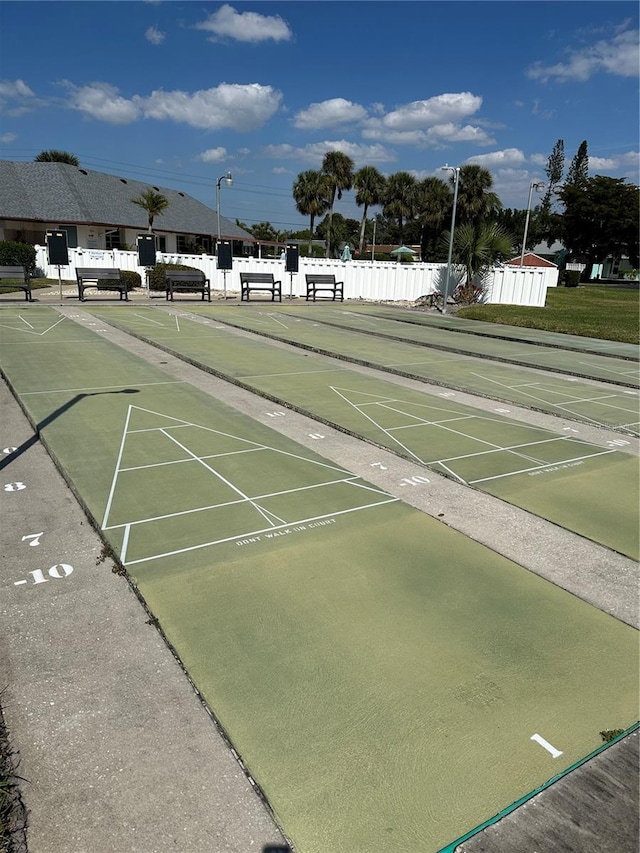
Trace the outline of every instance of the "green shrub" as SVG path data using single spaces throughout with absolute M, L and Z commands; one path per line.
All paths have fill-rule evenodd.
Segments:
M 567 287 L 577 287 L 580 282 L 581 273 L 577 270 L 566 270 L 565 285 Z
M 124 270 L 120 270 L 121 276 L 125 282 L 127 287 L 127 291 L 130 291 L 135 288 L 141 286 L 142 282 L 140 274 L 134 271 Z
M 30 277 L 35 276 L 36 266 L 36 252 L 33 246 L 22 243 L 7 241 L 0 241 L 0 266 L 23 266 L 27 271 Z
M 608 730 L 604 730 L 599 733 L 601 737 L 604 742 L 610 742 L 623 733 L 625 730 L 618 728 L 616 729 Z
M 177 264 L 169 264 L 159 263 L 149 269 L 147 274 L 148 278 L 149 288 L 152 291 L 160 291 L 164 292 L 166 289 L 166 278 L 165 271 L 170 270 L 191 270 L 198 269 L 187 265 Z

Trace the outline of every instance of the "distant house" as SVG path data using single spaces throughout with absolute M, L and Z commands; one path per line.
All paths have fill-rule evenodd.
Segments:
M 532 252 L 528 252 L 523 255 L 522 262 L 522 266 L 533 267 L 557 268 L 557 264 Z M 518 256 L 505 262 L 507 265 L 514 266 L 520 266 L 521 261 L 521 257 L 519 254 Z
M 147 212 L 130 200 L 151 189 L 167 197 L 169 205 L 161 216 L 156 217 L 153 227 L 159 251 L 173 253 L 212 252 L 217 234 L 217 212 L 183 192 L 132 179 L 89 170 L 58 162 L 26 162 L 0 161 L 0 239 L 44 245 L 46 230 L 66 230 L 68 246 L 95 249 L 135 248 L 137 235 L 148 230 Z M 253 236 L 229 220 L 220 216 L 221 238 L 234 241 L 234 253 L 239 254 L 257 242 Z

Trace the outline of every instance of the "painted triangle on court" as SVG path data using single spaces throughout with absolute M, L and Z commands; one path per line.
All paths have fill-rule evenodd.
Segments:
M 330 386 L 331 390 L 353 405 L 359 405 L 367 403 L 381 403 L 385 402 L 390 403 L 398 402 L 397 398 L 384 395 L 369 393 L 350 389 L 342 388 L 335 386 Z

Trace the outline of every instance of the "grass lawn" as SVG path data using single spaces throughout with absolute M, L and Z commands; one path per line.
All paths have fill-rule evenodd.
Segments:
M 588 286 L 575 288 L 550 288 L 547 292 L 546 304 L 543 308 L 511 305 L 477 305 L 461 308 L 458 312 L 458 317 L 515 326 L 522 326 L 550 331 L 636 344 L 640 343 L 639 326 L 640 290 Z

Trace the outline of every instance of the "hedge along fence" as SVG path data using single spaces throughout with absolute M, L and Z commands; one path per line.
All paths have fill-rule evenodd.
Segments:
M 166 288 L 166 271 L 173 270 L 199 271 L 198 268 L 176 263 L 158 263 L 153 267 L 147 270 L 147 280 L 150 291 L 158 291 L 165 292 Z
M 20 266 L 24 267 L 30 277 L 34 277 L 36 270 L 36 251 L 35 247 L 27 244 L 9 241 L 0 241 L 0 266 Z

